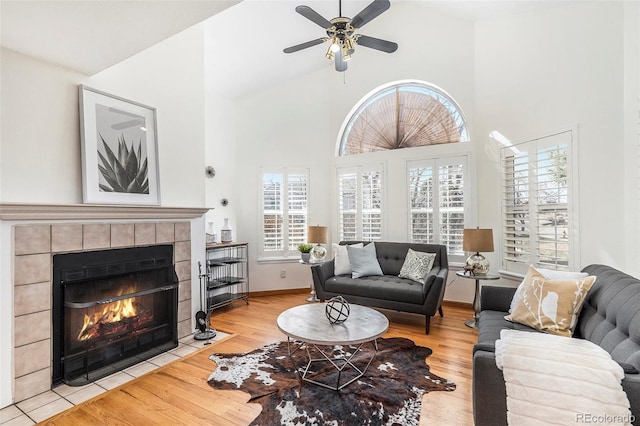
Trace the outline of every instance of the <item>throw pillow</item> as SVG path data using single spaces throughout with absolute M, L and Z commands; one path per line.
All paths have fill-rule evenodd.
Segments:
M 576 279 L 585 278 L 589 275 L 584 272 L 577 272 L 561 271 L 539 268 L 534 268 L 532 265 L 529 270 L 533 268 L 533 270 L 538 272 L 548 279 L 552 280 L 571 279 Z M 518 304 L 520 300 L 521 292 L 523 285 L 527 280 L 527 276 L 526 275 L 522 282 L 518 287 L 514 295 L 509 309 L 509 313 L 512 313 L 514 308 Z
M 409 249 L 405 258 L 405 260 L 398 276 L 401 278 L 406 278 L 424 284 L 426 280 L 426 276 L 432 268 L 435 260 L 436 254 L 416 251 Z
M 523 324 L 547 333 L 570 337 L 573 333 L 581 309 L 586 295 L 596 280 L 596 276 L 589 276 L 585 278 L 571 279 L 549 280 L 531 266 L 526 276 L 520 300 L 510 315 L 504 316 L 507 320 Z
M 352 272 L 351 266 L 347 250 L 347 245 L 340 245 L 333 242 L 332 246 L 334 254 L 334 274 L 337 275 L 351 274 Z M 358 243 L 351 246 L 363 248 L 363 243 Z
M 383 275 L 382 271 L 377 259 L 375 245 L 373 242 L 361 248 L 352 246 L 347 246 L 347 250 L 352 270 L 352 278 L 357 278 L 365 276 Z

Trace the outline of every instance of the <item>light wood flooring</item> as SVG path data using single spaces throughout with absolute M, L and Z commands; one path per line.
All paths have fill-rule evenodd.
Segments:
M 42 424 L 55 425 L 203 425 L 247 425 L 259 414 L 261 407 L 257 404 L 248 404 L 248 394 L 240 391 L 221 391 L 211 388 L 206 381 L 214 366 L 208 355 L 218 352 L 246 352 L 263 345 L 285 339 L 275 324 L 278 315 L 287 308 L 305 303 L 306 293 L 250 297 L 249 305 L 239 302 L 215 312 L 211 321 L 215 328 L 233 334 L 229 338 L 207 346 L 191 355 L 169 364 L 57 415 Z M 444 319 L 437 316 L 431 320 L 431 335 L 424 335 L 424 318 L 419 315 L 380 310 L 390 319 L 389 332 L 383 337 L 406 337 L 421 345 L 429 347 L 434 351 L 426 360 L 433 373 L 454 382 L 458 388 L 452 392 L 434 392 L 424 395 L 420 425 L 472 425 L 471 391 L 472 349 L 477 337 L 476 331 L 465 326 L 463 322 L 472 316 L 471 307 L 444 305 Z

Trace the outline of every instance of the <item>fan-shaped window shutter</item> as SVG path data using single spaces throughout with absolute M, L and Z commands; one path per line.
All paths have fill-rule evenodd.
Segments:
M 425 82 L 402 82 L 388 85 L 364 99 L 347 120 L 341 138 L 339 156 L 412 147 L 468 141 L 468 133 L 462 112 L 453 99 L 440 89 Z

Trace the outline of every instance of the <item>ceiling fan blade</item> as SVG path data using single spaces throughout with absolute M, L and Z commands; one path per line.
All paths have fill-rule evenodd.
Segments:
M 283 49 L 284 54 L 285 53 L 293 53 L 307 48 L 310 47 L 321 44 L 327 40 L 329 39 L 325 37 L 322 38 L 321 38 L 296 45 Z
M 329 21 L 323 17 L 310 7 L 304 5 L 300 5 L 295 8 L 296 12 L 297 12 L 308 19 L 325 29 L 328 29 L 334 25 Z
M 335 70 L 339 72 L 343 72 L 347 70 L 348 64 L 347 62 L 343 60 L 342 52 L 341 48 L 339 51 L 335 53 Z
M 375 0 L 350 20 L 350 24 L 355 28 L 361 28 L 369 22 L 390 8 L 390 0 Z
M 392 53 L 396 51 L 398 47 L 397 43 L 384 40 L 376 38 L 363 35 L 359 35 L 356 41 L 358 45 L 378 50 L 389 53 Z

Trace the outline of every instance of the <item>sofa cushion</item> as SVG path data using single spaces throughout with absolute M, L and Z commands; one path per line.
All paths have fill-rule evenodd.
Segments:
M 536 331 L 536 330 L 528 326 L 518 323 L 512 322 L 505 320 L 505 311 L 482 310 L 479 315 L 478 324 L 478 339 L 473 351 L 482 350 L 490 352 L 495 352 L 495 341 L 500 338 L 500 331 L 504 329 L 527 331 Z
M 406 278 L 424 284 L 428 273 L 432 269 L 436 254 L 432 253 L 419 252 L 409 249 L 406 256 L 404 263 L 398 276 L 401 278 Z
M 360 278 L 354 279 L 344 276 L 335 276 L 326 280 L 325 287 L 327 291 L 346 296 L 350 295 L 370 298 L 375 299 L 389 300 L 407 303 L 420 304 L 424 302 L 423 285 L 411 280 L 403 279 L 396 276 L 383 275 L 381 276 L 369 276 L 365 278 Z
M 548 333 L 570 337 L 573 333 L 585 297 L 595 281 L 595 276 L 579 279 L 549 280 L 531 266 L 526 276 L 520 299 L 513 312 L 504 319 L 523 324 Z
M 358 278 L 366 276 L 379 276 L 383 274 L 376 256 L 375 243 L 371 243 L 361 248 L 352 246 L 347 246 L 347 251 L 352 270 L 352 278 Z
M 332 247 L 334 254 L 334 271 L 335 275 L 351 274 L 352 272 L 351 264 L 350 263 L 346 245 L 340 245 L 333 243 Z M 352 245 L 355 247 L 363 247 L 363 243 L 359 243 Z

